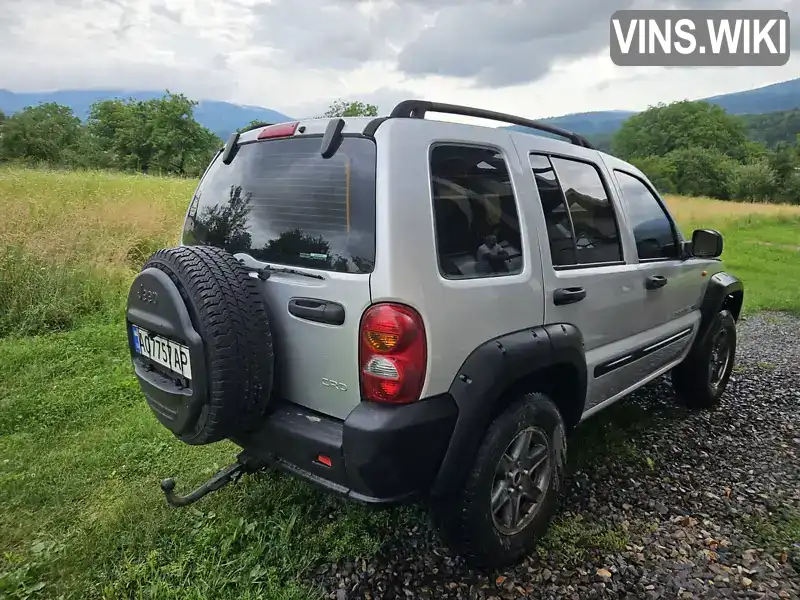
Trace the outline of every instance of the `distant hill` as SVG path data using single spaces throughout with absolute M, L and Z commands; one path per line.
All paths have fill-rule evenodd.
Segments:
M 9 115 L 28 106 L 49 102 L 55 102 L 72 108 L 75 115 L 83 119 L 88 117 L 90 106 L 97 101 L 115 98 L 146 100 L 163 97 L 164 91 L 85 90 L 70 90 L 36 93 L 16 93 L 0 89 L 0 110 Z M 221 101 L 203 100 L 194 108 L 197 121 L 224 139 L 232 132 L 254 120 L 272 123 L 290 121 L 291 117 L 270 109 L 259 107 L 240 105 Z
M 791 144 L 795 142 L 800 134 L 800 108 L 795 109 L 756 115 L 743 115 L 748 131 L 748 138 L 772 147 L 782 142 Z
M 758 115 L 800 108 L 800 78 L 759 88 L 701 99 L 718 105 L 734 115 Z M 602 147 L 610 140 L 610 136 L 620 127 L 623 122 L 636 112 L 618 110 L 620 111 L 598 111 L 572 114 L 556 117 L 540 119 L 541 121 L 582 134 Z M 512 129 L 524 131 L 523 127 L 514 126 Z
M 39 93 L 15 93 L 0 89 L 0 110 L 9 115 L 27 106 L 45 102 L 55 102 L 71 107 L 77 116 L 86 119 L 91 104 L 97 101 L 112 98 L 134 98 L 140 100 L 152 99 L 163 95 L 162 91 L 86 90 L 69 90 Z M 755 89 L 703 99 L 718 104 L 729 112 L 740 115 L 761 115 L 800 108 L 800 78 Z M 291 120 L 289 116 L 267 108 L 239 105 L 223 101 L 202 100 L 195 110 L 196 118 L 203 125 L 224 139 L 231 132 L 253 120 L 276 122 Z M 635 112 L 623 110 L 586 112 L 541 119 L 543 121 L 584 135 L 604 149 L 610 143 L 611 135 Z M 513 129 L 524 130 L 516 125 Z

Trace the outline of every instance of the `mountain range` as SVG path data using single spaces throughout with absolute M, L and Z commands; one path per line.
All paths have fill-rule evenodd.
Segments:
M 50 92 L 37 92 L 17 93 L 0 89 L 0 110 L 9 115 L 26 107 L 42 103 L 53 102 L 71 107 L 75 115 L 82 119 L 87 119 L 91 105 L 96 102 L 113 98 L 134 99 L 144 101 L 164 96 L 164 91 L 87 90 L 66 90 Z M 195 108 L 195 117 L 198 122 L 224 139 L 232 132 L 254 120 L 272 123 L 290 121 L 291 117 L 271 109 L 212 100 L 201 100 Z
M 162 91 L 88 90 L 66 90 L 50 92 L 37 92 L 17 93 L 0 89 L 0 110 L 7 114 L 12 114 L 28 106 L 46 102 L 54 102 L 71 107 L 76 116 L 85 119 L 92 103 L 111 98 L 133 98 L 139 100 L 146 100 L 163 96 Z M 717 104 L 732 114 L 745 115 L 757 115 L 800 108 L 800 78 L 754 89 L 702 99 Z M 273 123 L 291 120 L 289 116 L 268 108 L 249 106 L 214 100 L 201 100 L 195 110 L 195 117 L 200 123 L 224 139 L 231 132 L 254 120 Z M 608 138 L 634 111 L 616 110 L 586 112 L 541 119 L 545 122 L 583 134 L 591 139 Z
M 800 108 L 800 78 L 749 90 L 700 99 L 720 106 L 731 114 L 744 115 L 763 114 Z M 617 130 L 625 120 L 636 112 L 632 111 L 601 111 L 571 114 L 539 120 L 591 137 L 604 134 L 611 134 Z

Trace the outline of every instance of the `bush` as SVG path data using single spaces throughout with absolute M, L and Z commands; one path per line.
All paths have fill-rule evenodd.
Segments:
M 691 196 L 703 196 L 724 199 L 730 199 L 729 183 L 737 163 L 723 154 L 719 152 L 698 147 L 692 147 L 672 151 L 665 157 L 674 169 L 676 190 L 679 194 Z
M 800 205 L 800 171 L 796 171 L 788 176 L 780 187 L 777 193 L 777 199 L 782 202 Z
M 770 167 L 766 160 L 761 160 L 755 162 L 734 166 L 729 185 L 731 197 L 735 199 L 762 202 L 773 200 L 778 194 L 778 180 L 776 172 Z
M 631 163 L 641 170 L 648 178 L 660 193 L 676 193 L 675 179 L 677 174 L 675 166 L 666 157 L 652 156 L 632 159 Z

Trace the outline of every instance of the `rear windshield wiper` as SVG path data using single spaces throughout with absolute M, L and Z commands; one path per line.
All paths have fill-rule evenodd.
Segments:
M 252 272 L 256 272 L 259 278 L 266 281 L 272 273 L 277 273 L 297 275 L 321 280 L 325 280 L 322 275 L 300 271 L 295 269 L 280 267 L 273 267 L 268 265 L 264 267 L 255 269 Z
M 282 267 L 275 267 L 270 265 L 266 265 L 262 267 L 253 265 L 255 259 L 248 254 L 244 253 L 239 253 L 234 256 L 250 271 L 257 274 L 259 278 L 265 281 L 269 278 L 272 273 L 277 273 L 297 275 L 322 280 L 326 279 L 322 275 L 300 271 L 295 269 Z
M 261 267 L 257 267 L 247 264 L 247 262 L 240 257 L 238 261 L 242 262 L 249 271 L 257 274 L 258 278 L 265 281 L 274 273 L 278 273 L 296 275 L 322 280 L 325 280 L 322 275 L 300 271 L 295 269 L 280 267 L 275 267 L 268 265 Z

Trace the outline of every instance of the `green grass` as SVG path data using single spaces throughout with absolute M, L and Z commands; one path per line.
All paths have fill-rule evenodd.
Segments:
M 183 445 L 158 424 L 142 399 L 128 360 L 122 317 L 128 285 L 145 258 L 155 249 L 175 243 L 193 181 L 96 172 L 73 173 L 0 168 L 0 381 L 0 598 L 259 598 L 294 599 L 316 594 L 301 584 L 316 562 L 373 555 L 387 538 L 423 517 L 417 509 L 371 510 L 316 491 L 301 482 L 273 473 L 253 475 L 185 510 L 167 508 L 157 484 L 162 477 L 176 475 L 181 490 L 193 486 L 230 461 L 237 450 L 227 443 L 195 448 Z M 725 234 L 727 267 L 746 281 L 745 311 L 769 308 L 800 312 L 799 209 L 761 205 L 730 204 L 704 199 L 669 198 L 669 202 L 687 234 L 693 227 L 715 227 Z M 621 404 L 581 426 L 570 452 L 572 469 L 589 469 L 623 461 L 656 470 L 660 467 L 632 439 L 657 416 Z M 575 563 L 592 554 L 620 550 L 628 540 L 626 531 L 574 515 L 561 515 L 538 550 Z M 762 525 L 764 535 L 785 544 L 786 526 L 770 522 Z
M 772 514 L 769 518 L 759 518 L 743 523 L 749 531 L 758 545 L 774 555 L 785 555 L 785 559 L 790 559 L 794 567 L 800 570 L 800 525 L 800 509 L 788 509 L 784 512 Z
M 589 556 L 599 556 L 624 551 L 629 542 L 628 532 L 620 526 L 610 526 L 589 521 L 582 515 L 563 515 L 552 522 L 537 548 L 537 555 L 543 559 L 554 555 L 558 557 L 559 566 L 578 566 L 585 562 Z
M 722 223 L 719 228 L 724 237 L 724 248 L 723 258 L 726 268 L 739 277 L 745 284 L 745 313 L 752 313 L 766 309 L 800 313 L 800 217 L 749 217 Z
M 41 597 L 108 598 L 148 597 L 157 598 L 306 598 L 309 592 L 296 582 L 319 559 L 372 555 L 394 526 L 406 522 L 412 513 L 409 509 L 379 511 L 344 502 L 293 479 L 273 473 L 260 474 L 209 497 L 196 508 L 177 510 L 166 507 L 157 484 L 161 476 L 178 473 L 180 486 L 194 485 L 234 457 L 235 448 L 227 444 L 191 448 L 175 440 L 151 415 L 132 375 L 119 325 L 111 324 L 40 337 L 0 341 L 0 495 L 4 501 L 0 519 L 0 597 L 23 598 L 33 587 Z

